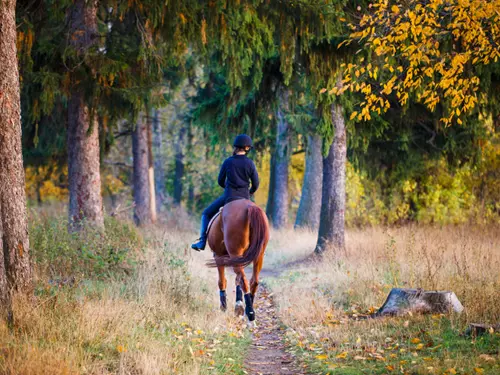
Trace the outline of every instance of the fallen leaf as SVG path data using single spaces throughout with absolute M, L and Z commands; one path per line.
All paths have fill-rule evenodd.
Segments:
M 348 353 L 349 352 L 343 352 L 341 353 L 337 355 L 336 354 L 336 358 L 341 359 L 345 359 L 347 357 Z
M 411 341 L 411 343 L 416 344 L 420 343 L 421 340 L 418 338 L 412 338 Z
M 477 374 L 482 374 L 484 373 L 484 369 L 479 367 L 475 367 L 474 370 Z
M 329 357 L 327 356 L 329 355 L 323 354 L 320 355 L 316 355 L 315 358 L 321 360 L 325 360 Z

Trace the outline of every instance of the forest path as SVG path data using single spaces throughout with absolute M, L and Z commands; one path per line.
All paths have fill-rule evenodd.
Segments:
M 266 286 L 261 284 L 259 287 L 259 291 L 255 302 L 257 327 L 252 329 L 252 344 L 245 360 L 245 367 L 248 374 L 255 375 L 303 375 L 307 374 L 296 358 L 291 354 L 286 352 L 283 338 L 284 332 L 277 316 L 275 305 L 273 301 L 272 295 Z M 280 273 L 264 270 L 261 274 L 265 277 L 276 277 Z

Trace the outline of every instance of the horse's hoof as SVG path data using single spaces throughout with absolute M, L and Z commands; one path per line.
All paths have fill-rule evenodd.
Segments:
M 245 312 L 245 310 L 244 303 L 241 301 L 237 301 L 235 305 L 235 314 L 238 316 L 243 316 Z

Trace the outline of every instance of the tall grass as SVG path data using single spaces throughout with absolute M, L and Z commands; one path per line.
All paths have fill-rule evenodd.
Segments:
M 371 347 L 387 352 L 387 340 L 409 339 L 412 335 L 418 337 L 419 332 L 433 332 L 435 342 L 449 333 L 450 340 L 460 341 L 450 353 L 460 347 L 460 360 L 452 365 L 473 368 L 481 351 L 470 341 L 460 337 L 468 323 L 496 323 L 500 321 L 500 247 L 499 228 L 465 226 L 438 228 L 418 226 L 409 226 L 401 228 L 372 228 L 348 231 L 346 253 L 335 256 L 330 254 L 320 261 L 308 260 L 316 240 L 315 233 L 286 231 L 273 233 L 266 261 L 271 270 L 270 275 L 275 277 L 268 281 L 272 288 L 282 321 L 292 330 L 292 342 L 299 347 L 307 348 L 307 341 L 338 354 L 343 350 Z M 439 327 L 435 328 L 437 320 L 425 317 L 406 316 L 401 319 L 385 319 L 354 322 L 350 317 L 373 311 L 382 304 L 392 287 L 422 288 L 429 290 L 450 290 L 456 293 L 465 308 L 464 314 L 439 318 Z M 416 364 L 412 373 L 420 373 L 421 368 L 431 367 L 435 369 L 449 365 L 447 354 L 441 353 L 433 364 L 433 356 L 426 357 L 430 363 Z M 500 342 L 498 338 L 492 344 L 494 349 Z M 381 372 L 371 369 L 376 373 L 387 373 L 383 366 Z M 343 362 L 335 356 L 333 362 Z M 448 355 L 456 359 L 455 353 Z
M 14 329 L 10 330 L 3 324 L 0 328 L 0 374 L 186 374 L 241 373 L 241 352 L 247 344 L 247 337 L 240 323 L 232 315 L 220 312 L 216 276 L 213 271 L 205 270 L 204 262 L 210 255 L 187 252 L 186 239 L 194 235 L 190 232 L 169 232 L 158 226 L 140 234 L 132 225 L 114 220 L 106 220 L 106 233 L 67 234 L 65 220 L 49 217 L 34 217 L 31 221 L 31 247 L 35 261 L 37 293 L 35 302 L 16 301 Z M 82 256 L 86 251 L 87 255 L 82 262 Z M 120 254 L 119 258 L 108 254 Z M 235 361 L 226 361 L 229 356 Z

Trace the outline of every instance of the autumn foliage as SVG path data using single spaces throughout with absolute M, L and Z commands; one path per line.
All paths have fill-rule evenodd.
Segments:
M 383 113 L 391 106 L 391 98 L 395 96 L 396 100 L 400 105 L 405 106 L 411 97 L 434 112 L 439 104 L 443 108 L 441 120 L 446 126 L 454 122 L 462 124 L 461 116 L 475 108 L 479 103 L 489 100 L 479 90 L 481 82 L 481 68 L 497 62 L 500 55 L 500 15 L 498 11 L 500 7 L 500 1 L 466 0 L 438 0 L 401 2 L 378 0 L 369 6 L 368 12 L 364 14 L 358 24 L 352 26 L 352 33 L 346 43 L 358 42 L 369 50 L 369 55 L 361 58 L 357 62 L 344 65 L 344 85 L 342 89 L 333 88 L 330 93 L 339 94 L 347 90 L 361 93 L 364 100 L 359 104 L 360 110 L 351 113 L 351 119 L 368 121 L 372 118 L 370 112 Z

